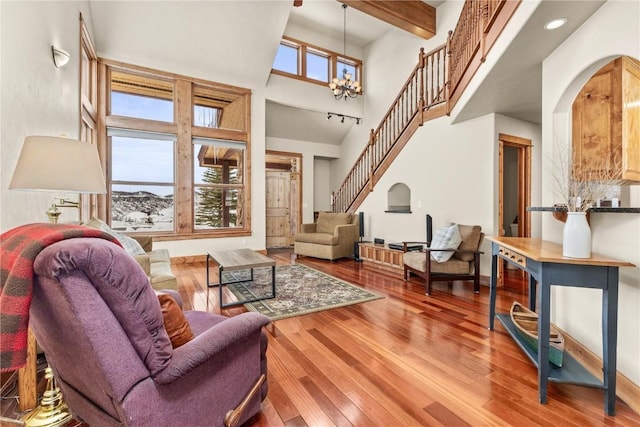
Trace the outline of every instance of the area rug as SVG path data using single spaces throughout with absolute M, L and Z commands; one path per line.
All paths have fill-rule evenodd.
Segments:
M 272 320 L 277 320 L 359 303 L 379 299 L 384 297 L 368 291 L 311 268 L 301 265 L 276 266 L 276 298 L 267 299 L 256 302 L 244 304 L 248 310 L 258 312 L 267 316 Z M 248 300 L 267 295 L 271 295 L 271 268 L 262 268 L 254 270 L 254 280 L 227 285 L 230 291 L 240 300 Z M 237 274 L 223 277 L 225 282 L 239 280 L 243 280 Z M 249 280 L 248 275 L 244 279 Z

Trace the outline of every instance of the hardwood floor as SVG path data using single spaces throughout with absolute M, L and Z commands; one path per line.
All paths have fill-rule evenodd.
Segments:
M 602 390 L 549 383 L 548 404 L 538 404 L 537 371 L 497 321 L 495 332 L 488 331 L 488 287 L 482 287 L 480 295 L 473 294 L 472 285 L 460 283 L 435 283 L 431 297 L 424 296 L 424 287 L 415 279 L 406 284 L 400 276 L 387 275 L 349 259 L 338 260 L 332 263 L 307 257 L 298 259 L 288 249 L 269 252 L 279 265 L 300 263 L 385 295 L 384 299 L 277 321 L 266 327 L 268 335 L 269 394 L 263 405 L 263 411 L 252 420 L 249 426 L 469 426 L 507 425 L 528 426 L 558 426 L 640 425 L 640 416 L 618 399 L 616 416 L 605 416 Z M 204 264 L 184 264 L 176 267 L 186 308 L 205 309 L 219 313 L 217 292 L 209 292 L 210 302 L 206 301 Z M 520 286 L 521 291 L 500 290 L 496 307 L 499 312 L 506 312 L 514 299 L 526 303 L 526 286 Z M 227 315 L 234 315 L 246 310 L 242 307 L 221 311 Z
M 350 259 L 342 259 L 332 263 L 311 258 L 296 259 L 288 249 L 268 253 L 280 265 L 300 263 L 384 295 L 384 299 L 272 322 L 266 329 L 269 338 L 268 361 L 269 395 L 262 405 L 262 411 L 247 423 L 245 427 L 282 426 L 629 426 L 640 426 L 640 416 L 618 399 L 616 416 L 605 416 L 602 390 L 549 383 L 548 404 L 538 404 L 536 370 L 497 321 L 495 332 L 488 331 L 488 287 L 482 287 L 479 295 L 473 294 L 472 284 L 435 282 L 431 297 L 424 296 L 424 287 L 415 279 L 406 284 L 400 276 L 391 276 L 366 267 Z M 220 314 L 217 289 L 211 289 L 207 300 L 205 268 L 203 264 L 174 264 L 185 309 L 207 310 Z M 526 286 L 512 282 L 513 291 L 503 289 L 498 293 L 497 311 L 506 312 L 514 299 L 526 303 Z M 3 416 L 17 417 L 6 399 L 1 412 Z M 232 316 L 245 311 L 243 306 L 222 310 L 223 314 Z M 74 422 L 65 427 L 81 425 Z

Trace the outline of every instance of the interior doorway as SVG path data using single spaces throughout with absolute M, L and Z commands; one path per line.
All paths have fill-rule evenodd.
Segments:
M 281 152 L 268 150 L 266 153 L 265 164 L 266 175 L 265 182 L 266 212 L 266 248 L 279 248 L 292 246 L 294 236 L 299 230 L 301 221 L 302 179 L 302 155 L 298 153 Z
M 499 133 L 499 167 L 498 230 L 500 236 L 523 237 L 530 237 L 531 229 L 530 212 L 526 211 L 531 199 L 531 153 L 532 147 L 531 140 L 515 136 Z M 520 290 L 522 283 L 526 278 L 526 273 L 519 269 L 513 271 L 509 270 L 509 278 L 514 280 L 504 280 L 505 274 L 505 268 L 511 268 L 505 260 L 499 264 L 499 283 L 503 283 L 504 287 Z M 517 280 L 518 276 L 523 280 Z

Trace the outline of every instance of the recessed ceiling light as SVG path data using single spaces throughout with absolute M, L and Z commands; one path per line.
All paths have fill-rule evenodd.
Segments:
M 559 19 L 554 19 L 548 22 L 544 25 L 544 28 L 548 30 L 553 30 L 559 28 L 567 23 L 567 19 L 565 18 L 557 18 Z

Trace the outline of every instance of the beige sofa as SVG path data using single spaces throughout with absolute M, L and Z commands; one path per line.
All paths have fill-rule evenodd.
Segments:
M 131 235 L 141 246 L 146 253 L 142 255 L 133 255 L 141 266 L 149 278 L 152 286 L 155 290 L 162 290 L 169 289 L 178 290 L 178 284 L 177 279 L 171 268 L 171 260 L 167 249 L 152 249 L 152 236 L 142 236 Z
M 302 230 L 294 238 L 294 252 L 296 255 L 307 256 L 330 260 L 351 256 L 354 254 L 354 245 L 357 241 L 359 237 L 359 222 L 358 215 L 343 213 L 320 212 L 316 223 L 308 224 L 302 224 Z

